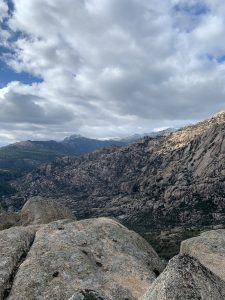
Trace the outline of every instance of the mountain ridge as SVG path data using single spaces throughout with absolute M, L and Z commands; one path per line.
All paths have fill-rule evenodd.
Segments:
M 220 166 L 218 170 L 222 169 L 221 162 L 217 159 L 220 154 L 223 161 L 225 145 L 223 141 L 225 130 L 225 113 L 220 113 L 219 115 L 198 124 L 181 129 L 164 137 L 160 137 L 156 139 L 145 138 L 134 144 L 119 149 L 115 148 L 100 150 L 76 158 L 66 157 L 59 159 L 52 163 L 40 167 L 35 174 L 30 174 L 13 185 L 20 191 L 25 189 L 28 195 L 43 193 L 51 195 L 51 193 L 66 198 L 70 206 L 76 209 L 80 218 L 86 217 L 87 211 L 89 215 L 97 216 L 102 213 L 108 215 L 112 214 L 120 218 L 129 219 L 132 214 L 133 218 L 141 210 L 141 206 L 147 207 L 156 212 L 162 204 L 168 209 L 171 205 L 171 199 L 179 200 L 189 196 L 184 194 L 190 192 L 190 185 L 197 194 L 208 184 L 207 189 L 211 186 L 210 178 L 216 171 L 213 165 L 213 159 L 215 164 Z M 182 225 L 188 223 L 185 217 L 183 221 L 181 216 L 177 216 Z M 210 163 L 213 169 L 207 168 Z M 215 159 L 210 157 L 216 153 Z M 219 180 L 216 185 L 223 184 Z M 169 217 L 164 208 L 165 215 Z M 190 197 L 194 197 L 193 191 Z M 82 202 L 85 197 L 85 203 Z M 160 223 L 162 217 L 161 212 Z
M 57 201 L 62 202 L 73 210 L 78 219 L 83 219 L 93 217 L 115 217 L 125 225 L 139 233 L 151 243 L 156 242 L 155 248 L 163 248 L 166 258 L 170 258 L 177 251 L 180 241 L 197 234 L 206 228 L 210 229 L 214 226 L 224 226 L 225 222 L 224 210 L 225 202 L 225 113 L 223 112 L 205 121 L 179 130 L 168 135 L 155 138 L 145 137 L 137 142 L 127 146 L 102 149 L 76 157 L 67 156 L 62 158 L 58 158 L 52 162 L 41 166 L 36 170 L 28 175 L 13 182 L 12 186 L 17 192 L 14 197 L 3 199 L 4 207 L 19 209 L 30 196 L 54 197 Z M 165 249 L 169 244 L 174 246 L 174 253 L 168 254 Z M 163 232 L 167 232 L 167 239 Z M 161 247 L 161 243 L 165 244 Z
M 0 147 L 0 195 L 10 195 L 13 191 L 9 184 L 9 181 L 21 177 L 35 169 L 44 163 L 48 163 L 55 160 L 58 157 L 80 155 L 107 147 L 111 147 L 115 146 L 120 147 L 134 142 L 142 136 L 140 135 L 133 136 L 126 139 L 115 139 L 101 140 L 89 138 L 75 134 L 60 141 L 51 140 L 47 141 L 34 141 L 30 140 L 19 142 L 2 147 Z M 159 136 L 167 134 L 166 130 L 156 133 L 149 133 L 149 135 Z

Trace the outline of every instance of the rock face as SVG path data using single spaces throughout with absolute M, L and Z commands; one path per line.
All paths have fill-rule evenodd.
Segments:
M 79 221 L 67 220 L 60 220 L 48 224 L 23 227 L 14 227 L 0 232 L 0 300 L 17 300 L 135 300 L 225 300 L 224 262 L 225 248 L 224 238 L 225 230 L 218 230 L 204 233 L 197 238 L 188 240 L 182 243 L 181 253 L 186 253 L 190 255 L 179 255 L 173 258 L 164 270 L 164 265 L 150 245 L 140 236 L 114 220 L 106 218 Z
M 6 298 L 10 292 L 12 283 L 13 283 L 13 279 L 18 267 L 25 258 L 27 254 L 34 239 L 34 229 L 30 228 L 17 227 L 11 228 L 0 232 L 0 299 L 6 299 Z
M 26 197 L 32 195 L 45 195 L 62 199 L 67 205 L 75 210 L 78 218 L 84 218 L 100 216 L 113 216 L 118 218 L 138 232 L 145 233 L 154 229 L 164 229 L 180 226 L 188 227 L 193 225 L 204 226 L 225 223 L 224 211 L 225 207 L 225 113 L 221 113 L 206 121 L 193 126 L 182 129 L 165 137 L 153 138 L 145 138 L 135 144 L 122 148 L 116 148 L 106 149 L 78 157 L 66 157 L 58 159 L 52 163 L 42 166 L 38 170 L 15 182 L 14 186 L 18 191 L 20 196 Z
M 187 256 L 177 256 L 171 260 L 168 265 L 164 271 L 156 280 L 153 284 L 150 289 L 140 300 L 211 300 L 221 300 L 225 299 L 225 282 L 223 281 L 209 270 L 207 269 L 196 260 Z
M 43 224 L 50 223 L 50 222 L 62 219 L 74 219 L 74 217 L 71 211 L 67 208 L 61 205 L 55 201 L 40 197 L 32 197 L 26 202 L 21 211 L 20 216 L 20 224 L 25 226 L 30 225 Z
M 9 291 L 8 300 L 63 300 L 74 299 L 78 300 L 87 299 L 105 299 L 109 300 L 116 299 L 121 300 L 128 299 L 132 300 L 137 299 L 144 294 L 155 279 L 163 269 L 164 265 L 150 245 L 142 238 L 137 234 L 127 229 L 122 225 L 113 220 L 105 218 L 92 219 L 74 222 L 69 220 L 64 220 L 58 221 L 45 225 L 35 227 L 37 231 L 33 244 L 28 253 L 25 260 L 20 265 L 14 277 L 12 286 Z M 3 235 L 11 230 L 15 233 L 21 229 L 17 227 L 1 232 L 1 236 L 5 239 L 8 239 Z M 29 244 L 32 239 L 32 234 L 30 239 L 27 237 L 26 249 L 29 248 Z M 7 274 L 12 273 L 12 270 L 17 263 L 12 267 Z M 30 226 L 25 229 L 25 233 L 30 228 L 35 228 Z M 7 253 L 10 260 L 11 258 L 11 253 Z M 20 243 L 25 243 L 22 237 Z M 5 247 L 2 251 L 6 251 Z
M 188 255 L 193 257 L 199 260 L 203 265 L 209 269 L 223 280 L 225 281 L 225 230 L 221 229 L 222 230 L 216 230 L 203 233 L 199 236 L 195 238 L 189 239 L 182 242 L 181 247 L 180 253 L 184 255 Z
M 19 213 L 13 212 L 3 212 L 1 213 L 0 214 L 0 230 L 8 229 L 9 228 L 13 226 L 15 226 L 19 224 L 20 217 Z

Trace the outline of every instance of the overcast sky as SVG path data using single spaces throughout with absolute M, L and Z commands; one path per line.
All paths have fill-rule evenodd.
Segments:
M 175 0 L 22 0 L 0 0 L 0 144 L 27 139 L 59 139 L 74 133 L 100 138 L 122 136 L 140 132 L 146 132 L 165 127 L 178 127 L 207 117 L 225 108 L 225 2 L 220 0 L 187 1 Z

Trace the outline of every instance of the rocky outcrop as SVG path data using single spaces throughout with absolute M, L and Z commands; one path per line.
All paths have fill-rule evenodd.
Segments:
M 224 259 L 225 250 L 224 234 L 225 230 L 218 230 L 207 232 L 194 239 L 190 239 L 182 243 L 181 254 L 173 258 L 164 270 L 164 265 L 154 250 L 144 239 L 134 232 L 129 230 L 115 220 L 107 218 L 98 218 L 79 221 L 67 220 L 61 220 L 42 225 L 33 225 L 25 227 L 17 226 L 0 232 L 0 300 L 17 300 L 116 300 L 225 300 Z
M 74 219 L 74 217 L 72 213 L 69 209 L 58 203 L 52 199 L 47 199 L 43 197 L 31 197 L 25 204 L 22 209 L 20 213 L 20 224 L 25 226 L 29 225 L 44 224 L 52 222 L 57 220 L 64 219 Z
M 10 293 L 14 278 L 16 274 L 17 270 L 22 262 L 25 258 L 33 242 L 35 234 L 35 230 L 32 228 L 14 227 L 16 228 L 11 228 L 0 232 L 0 299 L 6 299 Z
M 200 236 L 186 240 L 181 243 L 180 255 L 172 259 L 169 263 L 167 267 L 154 283 L 146 294 L 141 300 L 171 300 L 175 299 L 190 300 L 220 300 L 225 299 L 225 229 L 220 229 L 202 233 Z
M 225 300 L 225 282 L 223 281 L 208 269 L 201 265 L 199 261 L 195 259 L 188 256 L 177 256 L 171 260 L 168 265 L 164 271 L 156 280 L 153 284 L 150 289 L 141 299 L 142 300 L 212 300 Z
M 75 217 L 71 211 L 71 210 L 51 199 L 37 196 L 38 197 L 33 197 L 28 200 L 25 204 L 20 212 L 7 212 L 2 210 L 0 214 L 0 230 L 7 229 L 14 226 L 22 226 L 42 224 L 46 224 L 57 220 L 64 219 L 71 219 L 75 220 Z
M 42 300 L 94 299 L 103 299 L 107 300 L 120 299 L 126 299 L 135 300 L 144 294 L 164 268 L 163 264 L 153 249 L 143 238 L 112 219 L 101 218 L 80 221 L 62 220 L 45 225 L 11 228 L 0 233 L 0 262 L 2 259 L 1 272 L 6 272 L 2 291 L 8 296 L 8 300 Z M 3 265 L 6 260 L 5 256 L 10 262 L 10 268 Z M 31 249 L 30 245 L 34 237 L 33 230 L 37 230 Z M 7 281 L 11 282 L 8 289 Z M 21 261 L 21 255 L 26 258 Z M 12 248 L 17 250 L 8 250 Z
M 201 263 L 203 265 L 209 269 L 223 280 L 225 281 L 225 230 L 221 229 L 220 230 L 216 230 L 203 233 L 200 236 L 183 241 L 181 245 L 180 253 L 184 255 L 188 255 L 198 259 Z

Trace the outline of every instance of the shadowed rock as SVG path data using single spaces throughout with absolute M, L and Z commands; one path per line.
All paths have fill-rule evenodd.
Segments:
M 140 236 L 113 220 L 104 218 L 74 222 L 68 221 L 59 221 L 43 226 L 37 231 L 34 243 L 25 261 L 20 267 L 15 278 L 10 295 L 8 300 L 25 300 L 41 299 L 67 300 L 73 297 L 77 299 L 128 299 L 132 300 L 137 299 L 144 294 L 160 272 L 163 270 L 163 264 L 151 246 Z M 85 291 L 85 293 L 75 294 L 78 290 Z
M 225 282 L 223 281 L 209 270 L 204 267 L 200 262 L 193 258 L 186 256 L 177 256 L 171 260 L 168 265 L 164 271 L 156 280 L 153 284 L 150 289 L 140 300 L 208 300 L 225 300 Z
M 18 213 L 14 212 L 3 212 L 1 213 L 0 214 L 0 230 L 2 230 L 10 228 L 10 227 L 18 225 L 20 219 L 20 215 Z
M 68 300 L 106 300 L 108 299 L 101 297 L 103 296 L 100 296 L 98 292 L 91 290 L 80 290 L 74 293 L 74 295 Z
M 223 280 L 225 281 L 225 230 L 221 229 L 219 230 L 209 231 L 201 234 L 200 236 L 186 240 L 182 242 L 181 247 L 180 253 L 185 255 L 186 254 L 190 256 L 194 257 L 200 261 L 203 265 L 209 269 Z

